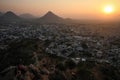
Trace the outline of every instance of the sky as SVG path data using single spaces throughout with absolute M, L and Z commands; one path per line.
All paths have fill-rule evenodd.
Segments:
M 1 12 L 12 11 L 19 15 L 19 14 L 28 13 L 32 14 L 36 16 L 41 16 L 45 14 L 46 12 L 51 11 L 60 16 L 65 18 L 69 18 L 84 19 L 101 18 L 107 17 L 107 19 L 109 15 L 109 18 L 118 16 L 119 14 L 120 16 L 120 4 L 119 6 L 120 0 L 0 0 L 0 10 Z M 104 10 L 103 12 L 105 6 L 107 5 L 111 5 L 113 8 L 114 12 L 108 15 L 109 14 L 105 14 Z

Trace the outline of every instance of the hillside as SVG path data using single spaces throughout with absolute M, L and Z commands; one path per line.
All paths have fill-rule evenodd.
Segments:
M 10 80 L 14 78 L 19 79 L 17 78 L 28 80 L 38 79 L 47 80 L 47 79 L 52 80 L 120 80 L 120 70 L 114 67 L 109 64 L 105 63 L 98 63 L 94 61 L 80 61 L 80 62 L 76 64 L 71 58 L 65 58 L 51 54 L 46 53 L 45 50 L 46 44 L 48 44 L 48 42 L 43 42 L 39 40 L 35 39 L 29 40 L 31 39 L 24 39 L 24 40 L 11 43 L 9 46 L 8 50 L 5 52 L 4 52 L 6 56 L 2 55 L 4 56 L 2 61 L 1 62 L 2 66 L 0 72 L 0 79 L 3 80 Z M 17 74 L 17 72 L 20 72 L 20 74 Z M 25 77 L 20 77 L 23 76 Z

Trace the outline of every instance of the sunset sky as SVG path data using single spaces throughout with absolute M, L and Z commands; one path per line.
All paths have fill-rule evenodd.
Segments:
M 0 0 L 0 10 L 1 12 L 12 11 L 19 15 L 20 14 L 24 13 L 28 13 L 32 14 L 36 16 L 40 16 L 44 15 L 47 11 L 51 11 L 55 13 L 60 16 L 65 17 L 80 19 L 85 19 L 98 18 L 102 18 L 107 17 L 112 18 L 117 16 L 120 15 L 120 0 Z M 112 12 L 109 14 L 105 13 L 105 11 L 104 10 L 107 5 L 111 5 L 112 7 L 113 12 Z

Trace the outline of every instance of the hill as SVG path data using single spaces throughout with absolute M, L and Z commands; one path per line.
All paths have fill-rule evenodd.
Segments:
M 21 18 L 14 13 L 10 11 L 7 12 L 0 17 L 0 22 L 7 23 L 15 23 L 21 20 Z
M 44 23 L 61 23 L 64 19 L 58 16 L 52 12 L 50 11 L 48 11 L 45 15 L 38 19 L 39 22 Z

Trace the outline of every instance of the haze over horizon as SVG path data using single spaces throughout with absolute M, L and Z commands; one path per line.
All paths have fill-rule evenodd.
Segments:
M 99 0 L 101 1 L 97 0 L 75 0 L 77 1 L 71 0 L 64 0 L 66 1 L 62 0 L 61 1 L 55 0 L 46 0 L 42 1 L 38 0 L 1 0 L 0 3 L 0 10 L 1 12 L 12 11 L 19 15 L 19 14 L 28 13 L 32 14 L 36 16 L 43 16 L 46 12 L 51 11 L 60 16 L 66 18 L 83 19 L 112 19 L 118 17 L 120 14 L 120 4 L 119 6 L 120 0 Z M 104 13 L 103 10 L 106 5 L 111 5 L 113 7 L 114 11 L 113 13 L 109 14 Z

